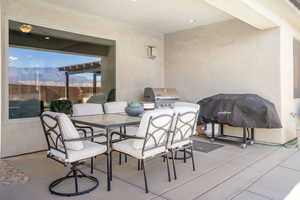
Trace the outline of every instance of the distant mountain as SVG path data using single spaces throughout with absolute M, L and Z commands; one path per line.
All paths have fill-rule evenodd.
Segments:
M 64 83 L 65 81 L 65 73 L 58 70 L 59 69 L 53 68 L 27 68 L 13 67 L 9 67 L 9 82 L 13 83 L 18 82 L 25 82 L 34 81 L 45 82 Z M 91 83 L 91 81 L 87 78 L 83 76 L 74 75 L 72 76 L 71 74 L 70 79 L 70 83 Z

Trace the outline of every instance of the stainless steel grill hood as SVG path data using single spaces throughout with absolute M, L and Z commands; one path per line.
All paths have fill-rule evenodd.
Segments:
M 179 97 L 175 88 L 145 88 L 144 91 L 144 101 L 147 102 L 153 102 L 155 103 L 157 107 L 164 106 L 169 106 L 173 104 L 175 102 L 179 100 Z

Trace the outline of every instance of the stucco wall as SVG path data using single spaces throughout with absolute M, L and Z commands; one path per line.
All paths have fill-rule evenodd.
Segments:
M 254 28 L 249 25 L 238 20 L 231 20 L 225 22 L 204 26 L 189 30 L 168 34 L 165 37 L 165 83 L 166 87 L 173 87 L 177 88 L 180 96 L 185 99 L 195 102 L 205 97 L 220 93 L 255 93 L 269 100 L 274 103 L 281 118 L 287 113 L 282 113 L 281 84 L 280 39 L 280 29 L 271 29 L 263 31 Z M 257 130 L 257 140 L 275 143 L 283 143 L 285 138 L 283 136 L 285 129 L 267 130 L 260 130 Z M 242 131 L 239 129 L 226 130 L 234 133 Z
M 283 127 L 282 132 L 282 141 L 287 142 L 292 140 L 296 138 L 296 119 L 294 113 L 295 113 L 294 94 L 294 66 L 293 43 L 293 31 L 286 25 L 282 25 L 280 28 L 280 77 L 281 99 L 281 119 Z
M 3 36 L 4 36 L 1 30 L 4 28 L 4 10 L 3 1 L 0 1 L 0 84 L 2 81 L 2 70 L 4 65 L 3 60 L 4 55 L 2 54 L 4 53 L 2 49 L 4 49 L 4 45 L 3 40 L 4 40 Z M 2 141 L 3 136 L 2 135 L 3 131 L 2 120 L 2 116 L 1 112 L 0 112 L 0 156 L 1 158 L 2 143 L 3 139 Z M 2 99 L 0 97 L 0 111 L 1 111 L 2 103 Z M 0 92 L 2 95 L 2 92 L 3 84 L 1 84 L 0 88 Z
M 6 17 L 10 19 L 23 22 L 76 33 L 114 40 L 116 41 L 116 84 L 117 98 L 120 100 L 134 100 L 138 99 L 142 96 L 144 87 L 162 87 L 164 82 L 163 78 L 164 64 L 163 35 L 159 33 L 153 32 L 123 23 L 100 17 L 87 15 L 70 10 L 52 6 L 35 0 L 18 0 L 14 1 L 8 1 Z M 2 156 L 14 155 L 27 152 L 40 150 L 45 148 L 45 139 L 43 135 L 40 123 L 38 119 L 11 120 L 3 119 L 4 123 L 2 138 Z M 158 54 L 157 58 L 153 60 L 146 58 L 146 45 L 151 45 L 156 46 Z M 4 118 L 7 118 L 7 89 L 2 96 L 6 103 L 2 111 Z M 6 84 L 6 80 L 1 83 Z
M 296 98 L 300 98 L 300 41 L 295 39 L 293 41 L 294 48 L 293 46 L 294 54 L 294 97 Z

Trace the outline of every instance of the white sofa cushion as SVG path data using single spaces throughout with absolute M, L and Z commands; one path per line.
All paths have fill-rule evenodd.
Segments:
M 70 163 L 86 159 L 105 153 L 107 150 L 107 149 L 106 145 L 99 144 L 92 142 L 88 141 L 84 141 L 82 142 L 83 146 L 83 149 L 79 150 L 67 150 L 68 154 L 68 158 L 64 157 L 67 155 L 59 151 L 52 149 L 48 152 L 49 154 L 54 156 L 63 161 L 64 162 Z
M 104 104 L 104 109 L 105 113 L 111 114 L 116 113 L 124 113 L 125 111 L 126 106 L 127 108 L 127 102 L 125 101 L 117 101 L 115 102 L 108 102 Z
M 103 109 L 101 104 L 85 103 L 81 104 L 73 104 L 72 108 L 73 114 L 71 115 L 76 116 L 82 116 L 97 115 L 104 114 Z
M 167 122 L 171 122 L 169 117 L 168 116 L 172 116 L 175 112 L 171 109 L 165 108 L 161 109 L 158 109 L 144 112 L 144 113 L 141 120 L 139 128 L 138 128 L 136 136 L 139 137 L 145 137 L 149 124 L 149 133 L 153 133 L 152 132 L 157 129 L 157 128 L 150 124 L 150 118 L 154 118 L 161 115 L 169 115 L 155 120 L 154 122 L 155 126 L 159 127 L 163 126 L 167 124 L 168 125 L 163 128 L 168 129 L 169 129 L 172 124 Z M 133 142 L 133 147 L 137 149 L 141 149 L 143 147 L 144 141 L 142 140 L 137 140 Z M 159 130 L 155 135 L 155 139 L 158 141 L 161 138 L 162 134 L 166 134 L 164 139 L 166 140 L 168 135 L 163 130 Z M 146 148 L 148 147 L 154 146 L 155 142 L 153 138 L 152 138 L 147 141 Z M 164 143 L 164 140 L 159 141 Z
M 57 119 L 58 123 L 60 127 L 60 130 L 57 126 L 56 129 L 55 129 L 57 133 L 61 133 L 64 139 L 73 139 L 80 138 L 80 136 L 77 130 L 70 119 L 67 115 L 63 113 L 52 112 L 46 111 L 48 112 L 44 112 L 43 115 L 46 114 L 51 116 Z M 83 146 L 82 141 L 74 141 L 72 142 L 65 142 L 65 145 L 67 149 L 74 150 L 79 150 L 83 149 Z M 55 124 L 56 122 L 50 119 L 44 118 L 46 121 L 47 119 L 46 123 L 50 123 L 49 125 L 53 126 L 54 122 Z M 57 138 L 52 138 L 55 139 Z M 58 144 L 61 145 L 63 144 Z
M 137 149 L 132 145 L 140 139 L 128 139 L 119 142 L 113 143 L 112 147 L 116 150 L 130 155 L 138 159 L 145 159 L 151 157 L 153 157 L 158 154 L 167 152 L 167 149 L 164 147 L 160 147 L 145 151 L 143 156 L 142 153 L 142 148 L 138 149 Z M 143 141 L 142 139 L 141 141 Z

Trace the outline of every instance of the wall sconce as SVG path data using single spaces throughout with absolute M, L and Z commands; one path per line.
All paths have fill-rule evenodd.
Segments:
M 156 54 L 156 50 L 155 46 L 150 46 L 149 44 L 147 47 L 147 57 L 150 59 L 154 59 L 158 56 Z

